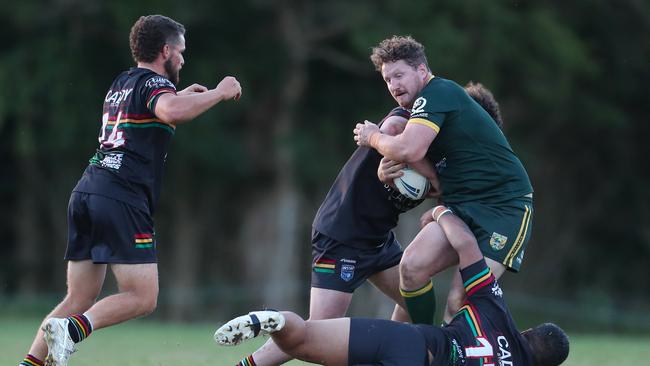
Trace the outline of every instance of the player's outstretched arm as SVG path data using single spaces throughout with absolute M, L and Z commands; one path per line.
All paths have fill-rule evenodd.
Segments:
M 236 78 L 230 76 L 226 77 L 213 89 L 202 92 L 200 88 L 190 86 L 191 90 L 187 88 L 176 95 L 169 93 L 161 95 L 156 103 L 155 110 L 155 115 L 164 122 L 178 124 L 192 120 L 223 100 L 236 99 L 240 97 L 242 92 L 241 87 Z
M 435 221 L 440 225 L 452 246 L 458 254 L 459 258 L 459 265 L 461 269 L 465 268 L 470 265 L 475 263 L 484 257 L 478 246 L 477 240 L 472 232 L 467 225 L 448 208 L 445 206 L 441 205 L 436 207 L 432 210 L 432 214 Z

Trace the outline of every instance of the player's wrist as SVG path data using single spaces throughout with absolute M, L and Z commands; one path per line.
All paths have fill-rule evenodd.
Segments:
M 371 147 L 375 148 L 376 150 L 378 143 L 378 141 L 381 135 L 381 132 L 379 131 L 374 131 L 370 136 L 368 140 Z
M 450 209 L 443 205 L 439 205 L 439 206 L 434 207 L 431 213 L 434 220 L 434 221 L 439 222 L 440 219 L 446 214 L 451 214 L 452 212 Z

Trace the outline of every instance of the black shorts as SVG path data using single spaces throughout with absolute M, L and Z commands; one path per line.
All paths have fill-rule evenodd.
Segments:
M 361 248 L 341 243 L 319 232 L 314 232 L 312 240 L 312 266 L 311 287 L 328 289 L 350 293 L 354 292 L 366 279 L 375 274 L 398 265 L 402 255 L 402 250 L 392 231 L 384 243 L 379 243 L 376 247 Z
M 378 319 L 351 318 L 350 323 L 348 365 L 419 366 L 429 365 L 426 342 L 425 338 L 421 331 L 411 324 Z
M 68 208 L 68 244 L 65 255 L 65 260 L 86 260 L 90 259 L 95 263 L 119 263 L 128 264 L 157 263 L 156 246 L 153 221 L 149 214 L 121 201 L 99 195 L 77 192 L 72 192 Z

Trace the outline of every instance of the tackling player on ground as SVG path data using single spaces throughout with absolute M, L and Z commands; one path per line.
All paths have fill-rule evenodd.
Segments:
M 551 323 L 546 323 L 519 333 L 503 298 L 503 293 L 487 264 L 473 234 L 461 219 L 445 206 L 437 206 L 433 211 L 432 216 L 448 238 L 453 249 L 458 254 L 460 273 L 467 296 L 467 300 L 448 325 L 441 327 L 429 325 L 416 325 L 378 319 L 343 318 L 317 321 L 305 321 L 292 312 L 258 311 L 233 319 L 222 326 L 215 332 L 215 340 L 221 345 L 236 345 L 242 341 L 261 335 L 270 334 L 276 344 L 285 352 L 299 359 L 318 364 L 331 365 L 440 366 L 444 365 L 485 366 L 503 365 L 524 366 L 558 366 L 567 358 L 569 351 L 569 339 L 560 327 Z
M 77 343 L 89 336 L 92 331 L 151 313 L 156 307 L 158 293 L 157 246 L 154 228 L 153 216 L 159 194 L 168 145 L 177 125 L 191 120 L 222 101 L 237 98 L 241 95 L 241 87 L 235 77 L 226 77 L 212 90 L 196 83 L 177 93 L 176 88 L 184 61 L 182 53 L 185 49 L 184 27 L 172 19 L 158 15 L 140 17 L 131 29 L 130 42 L 132 54 L 137 66 L 120 74 L 113 82 L 104 100 L 99 137 L 99 147 L 71 195 L 68 210 L 69 239 L 65 257 L 68 261 L 67 280 L 68 289 L 66 297 L 46 318 L 38 332 L 26 358 L 20 364 L 24 366 L 52 365 L 65 366 Z M 119 293 L 97 300 L 105 278 L 108 263 L 117 281 Z

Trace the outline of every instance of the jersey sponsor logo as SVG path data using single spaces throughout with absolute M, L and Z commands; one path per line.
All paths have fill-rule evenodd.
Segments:
M 496 281 L 495 281 L 491 289 L 493 295 L 497 297 L 502 298 L 503 296 L 503 292 L 502 290 Z
M 131 89 L 125 89 L 117 91 L 109 90 L 105 98 L 105 102 L 111 104 L 109 105 L 114 106 L 118 105 L 127 99 L 128 96 L 132 93 L 133 89 L 134 88 L 129 88 Z
M 499 336 L 497 339 L 497 343 L 499 347 L 498 356 L 500 366 L 512 366 L 513 364 L 512 357 L 512 353 L 508 350 L 509 346 L 507 339 L 503 336 Z
M 452 351 L 451 354 L 452 365 L 457 365 L 459 364 L 463 365 L 466 363 L 465 360 L 463 352 L 461 347 L 458 343 L 456 339 L 452 339 L 451 344 Z
M 350 264 L 345 264 L 341 265 L 341 270 L 340 275 L 341 279 L 342 279 L 347 282 L 351 281 L 353 279 L 354 275 L 355 266 Z
M 345 263 L 356 264 L 357 262 L 358 261 L 354 260 L 343 258 L 344 259 L 340 259 L 340 261 Z
M 427 102 L 427 101 L 424 97 L 420 97 L 415 100 L 415 101 L 413 105 L 411 118 L 413 118 L 415 114 L 425 113 L 424 108 Z
M 495 250 L 500 250 L 504 248 L 508 239 L 507 236 L 494 232 L 493 233 L 489 242 L 491 247 Z
M 111 153 L 106 155 L 98 162 L 102 167 L 117 170 L 119 170 L 122 164 L 123 158 L 123 153 Z
M 442 159 L 435 164 L 435 168 L 437 173 L 442 173 L 440 172 L 444 171 L 447 166 L 447 164 L 446 157 Z
M 160 76 L 156 76 L 149 79 L 145 82 L 145 87 L 150 88 L 156 89 L 165 87 L 174 88 L 175 88 L 173 83 L 169 80 L 165 78 Z

